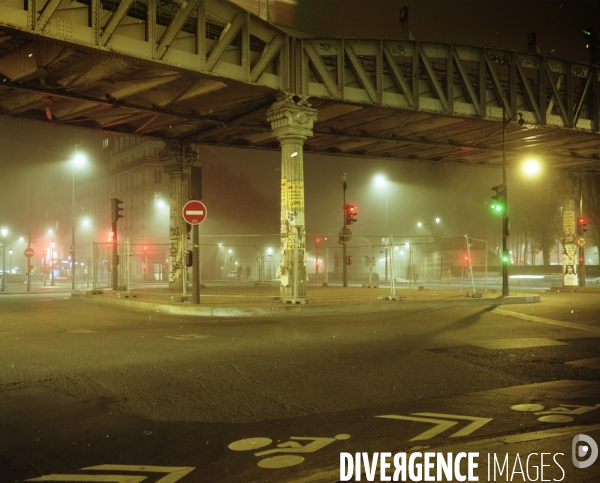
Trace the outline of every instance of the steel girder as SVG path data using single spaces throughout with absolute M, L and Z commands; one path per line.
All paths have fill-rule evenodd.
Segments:
M 565 159 L 564 165 L 584 166 L 597 172 L 600 124 L 598 67 L 533 54 L 479 47 L 402 40 L 296 39 L 227 0 L 194 0 L 170 2 L 151 0 L 8 0 L 0 5 L 0 113 L 14 118 L 172 140 L 241 146 L 277 147 L 277 142 L 269 139 L 265 111 L 280 93 L 292 93 L 309 101 L 320 110 L 313 137 L 304 146 L 308 150 L 357 156 L 456 162 L 478 165 L 499 164 L 502 116 L 515 121 L 519 113 L 527 125 L 508 124 L 507 133 L 508 155 L 528 149 Z
M 598 100 L 599 67 L 555 59 L 535 54 L 468 46 L 410 41 L 363 40 L 357 39 L 292 39 L 295 64 L 295 92 L 301 96 L 411 110 L 415 109 L 445 115 L 465 116 L 500 121 L 504 109 L 507 119 L 513 119 L 518 111 L 529 124 L 598 132 L 600 128 L 600 114 Z

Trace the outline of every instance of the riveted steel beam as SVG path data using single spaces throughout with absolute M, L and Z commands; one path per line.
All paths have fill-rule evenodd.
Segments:
M 100 45 L 103 46 L 107 45 L 114 32 L 121 22 L 127 13 L 129 9 L 134 2 L 134 0 L 121 0 L 118 7 L 113 13 L 102 32 L 99 39 Z
M 40 31 L 44 30 L 50 20 L 60 4 L 62 0 L 48 0 L 36 21 L 35 26 L 35 30 Z
M 315 47 L 311 42 L 306 42 L 304 45 L 304 50 L 313 66 L 315 75 L 325 86 L 333 98 L 338 98 L 340 93 L 338 86 Z M 308 76 L 308 72 L 304 72 L 304 76 Z
M 179 33 L 198 4 L 198 0 L 187 0 L 179 10 L 171 23 L 163 35 L 156 50 L 156 57 L 162 59 L 173 41 Z
M 214 69 L 217 64 L 242 27 L 245 21 L 247 21 L 247 16 L 245 13 L 239 12 L 232 21 L 225 29 L 222 35 L 213 47 L 206 61 L 206 70 L 210 72 Z
M 284 44 L 286 39 L 284 36 L 276 35 L 270 43 L 266 47 L 259 58 L 252 67 L 250 74 L 250 78 L 251 82 L 256 82 L 268 66 L 280 51 Z
M 354 50 L 351 43 L 345 43 L 344 48 L 345 54 L 352 72 L 361 86 L 367 93 L 372 103 L 377 103 L 377 99 L 378 97 L 374 87 L 371 81 Z

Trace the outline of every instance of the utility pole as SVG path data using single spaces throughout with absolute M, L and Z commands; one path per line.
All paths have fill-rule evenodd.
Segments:
M 124 216 L 119 213 L 124 210 L 120 205 L 124 202 L 116 198 L 111 198 L 111 224 L 113 237 L 112 240 L 112 287 L 113 291 L 118 291 L 118 269 L 119 259 L 117 251 L 117 239 L 118 241 L 117 228 L 118 220 Z
M 577 224 L 578 231 L 577 235 L 584 237 L 586 219 L 583 213 L 583 184 L 581 172 L 579 174 L 580 202 L 580 220 Z M 579 249 L 579 287 L 585 287 L 586 283 L 585 256 L 585 245 L 581 246 L 580 244 Z
M 27 292 L 31 292 L 31 257 L 27 256 Z M 31 232 L 28 232 L 28 243 L 27 247 L 31 249 Z
M 347 177 L 347 173 L 342 173 L 343 189 L 343 223 L 342 237 L 343 255 L 342 259 L 343 263 L 343 287 L 348 287 L 347 276 L 347 257 L 346 250 L 347 240 L 346 211 L 346 196 L 347 182 L 346 184 Z

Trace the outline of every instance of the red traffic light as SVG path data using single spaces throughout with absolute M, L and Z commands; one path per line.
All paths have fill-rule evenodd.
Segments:
M 345 225 L 349 225 L 354 223 L 358 220 L 355 219 L 357 215 L 357 207 L 353 205 L 345 205 Z

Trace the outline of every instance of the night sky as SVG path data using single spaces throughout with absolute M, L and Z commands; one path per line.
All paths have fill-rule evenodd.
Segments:
M 594 26 L 594 20 L 600 19 L 600 2 L 596 0 L 557 1 L 553 0 L 456 0 L 451 2 L 442 0 L 397 1 L 393 0 L 299 0 L 299 4 L 293 9 L 294 19 L 275 14 L 276 20 L 287 22 L 289 26 L 319 36 L 339 36 L 373 38 L 399 38 L 399 5 L 409 4 L 410 27 L 415 39 L 419 40 L 494 47 L 527 51 L 527 34 L 535 30 L 542 54 L 587 63 L 588 56 L 581 33 L 581 29 Z M 446 192 L 450 190 L 460 194 L 460 203 L 476 217 L 477 212 L 472 206 L 475 200 L 488 200 L 491 195 L 490 187 L 501 182 L 501 171 L 497 169 L 450 167 L 451 176 L 429 175 L 430 165 L 342 157 L 305 155 L 305 173 L 307 224 L 308 233 L 334 234 L 340 229 L 342 196 L 340 172 L 348 172 L 348 202 L 359 206 L 359 222 L 352 227 L 356 234 L 382 234 L 385 230 L 385 194 L 373 184 L 374 175 L 384 173 L 391 182 L 387 195 L 387 215 L 388 231 L 410 235 L 414 234 L 416 222 L 438 216 L 444 217 Z M 41 126 L 0 117 L 0 163 L 2 186 L 0 193 L 0 225 L 9 226 L 13 232 L 25 231 L 19 222 L 18 210 L 23 185 L 40 164 L 59 165 L 70 157 L 78 143 L 82 150 L 96 150 L 104 135 L 84 131 Z M 245 173 L 257 190 L 269 197 L 279 197 L 280 160 L 278 152 L 205 147 L 200 150 L 201 159 L 226 163 L 232 171 Z M 273 234 L 278 231 L 278 214 L 274 215 Z M 436 185 L 439 179 L 446 180 L 445 186 Z M 487 229 L 478 222 L 474 225 L 481 230 Z

